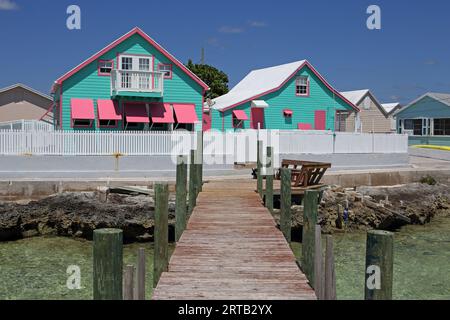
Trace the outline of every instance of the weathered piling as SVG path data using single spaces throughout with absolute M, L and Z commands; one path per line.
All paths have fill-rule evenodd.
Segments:
M 341 204 L 338 204 L 337 207 L 337 217 L 335 222 L 338 229 L 342 229 L 344 225 L 343 218 L 343 214 L 344 210 Z
M 280 197 L 280 229 L 283 233 L 287 241 L 290 242 L 291 240 L 291 170 L 288 168 L 281 168 L 280 171 L 281 180 Z
M 124 272 L 123 287 L 123 300 L 134 300 L 134 281 L 135 267 L 132 265 L 127 265 L 125 268 Z
M 93 231 L 93 296 L 94 300 L 122 300 L 122 294 L 123 256 L 123 234 L 121 229 L 105 228 L 103 229 L 98 229 Z
M 324 297 L 325 300 L 336 300 L 336 281 L 335 270 L 333 246 L 333 240 L 331 235 L 327 235 L 326 238 L 325 264 L 325 274 Z
M 138 251 L 137 265 L 137 269 L 136 294 L 136 299 L 139 300 L 145 300 L 145 285 L 146 271 L 145 250 L 144 248 L 139 248 Z
M 197 188 L 196 184 L 196 180 L 197 174 L 196 176 L 195 155 L 195 150 L 191 150 L 190 154 L 189 175 L 189 191 L 188 189 L 189 195 L 188 203 L 189 205 L 189 213 L 192 213 L 194 207 L 195 207 L 196 203 L 196 199 L 197 193 L 196 188 Z
M 153 286 L 155 288 L 163 271 L 167 271 L 168 263 L 168 193 L 168 183 L 155 183 L 155 215 L 154 238 L 154 265 Z
M 380 230 L 371 230 L 367 232 L 366 251 L 365 288 L 365 300 L 388 300 L 392 299 L 393 271 L 393 242 L 394 237 L 392 232 Z
M 197 132 L 197 162 L 198 186 L 197 193 L 201 192 L 202 191 L 203 179 L 203 131 L 201 130 Z
M 314 287 L 316 295 L 319 300 L 324 300 L 324 283 L 323 260 L 322 252 L 321 229 L 321 225 L 315 225 L 315 240 L 314 263 Z
M 186 219 L 187 211 L 186 201 L 187 191 L 187 160 L 185 156 L 180 155 L 177 159 L 176 178 L 176 185 L 175 189 L 176 195 L 175 221 L 175 240 L 178 241 L 180 237 L 186 226 L 187 217 Z
M 317 223 L 317 209 L 319 193 L 315 190 L 308 190 L 305 192 L 304 201 L 303 223 L 302 234 L 302 258 L 301 263 L 302 269 L 311 284 L 312 287 L 314 287 L 314 266 L 315 244 L 315 226 Z
M 261 198 L 263 196 L 262 191 L 263 187 L 262 166 L 263 146 L 263 144 L 262 140 L 258 140 L 257 143 L 257 190 Z
M 268 146 L 267 148 L 266 167 L 266 173 L 265 178 L 266 176 L 265 197 L 265 202 L 266 206 L 269 210 L 271 213 L 273 210 L 273 182 L 274 178 L 273 159 L 273 147 Z

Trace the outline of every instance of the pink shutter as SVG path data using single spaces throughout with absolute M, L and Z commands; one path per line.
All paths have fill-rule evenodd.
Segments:
M 326 128 L 326 111 L 322 110 L 316 110 L 314 116 L 314 129 L 317 130 L 325 130 Z
M 211 129 L 212 123 L 211 111 L 212 112 L 211 110 L 209 113 L 203 113 L 203 131 L 207 131 Z

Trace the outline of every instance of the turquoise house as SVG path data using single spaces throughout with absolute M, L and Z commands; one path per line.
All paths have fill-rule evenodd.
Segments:
M 409 135 L 409 145 L 425 144 L 450 146 L 450 94 L 440 93 L 426 93 L 410 103 L 406 106 L 395 113 L 394 116 L 396 119 L 398 133 L 405 133 Z
M 109 130 L 174 130 L 178 129 L 201 130 L 203 98 L 208 86 L 189 70 L 177 59 L 140 29 L 136 27 L 84 61 L 56 80 L 52 88 L 54 99 L 53 109 L 55 128 L 65 130 Z
M 211 128 L 223 131 L 241 129 L 272 129 L 327 130 L 338 131 L 347 125 L 339 123 L 360 111 L 357 107 L 329 84 L 313 67 L 308 61 L 302 60 L 290 63 L 252 71 L 225 95 L 216 98 L 208 103 L 209 109 L 203 116 L 205 121 L 208 125 L 207 129 Z

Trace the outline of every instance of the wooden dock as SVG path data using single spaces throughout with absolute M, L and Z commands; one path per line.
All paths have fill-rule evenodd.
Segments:
M 270 212 L 263 206 L 259 197 L 255 190 L 255 180 L 252 181 L 221 181 L 206 183 L 197 199 L 197 204 L 190 218 L 186 229 L 182 235 L 170 259 L 168 271 L 163 273 L 153 293 L 153 300 L 168 299 L 317 299 L 304 274 L 297 267 L 294 255 L 283 235 L 276 225 Z

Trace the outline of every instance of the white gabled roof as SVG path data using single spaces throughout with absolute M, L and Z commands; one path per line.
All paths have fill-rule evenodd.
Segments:
M 226 94 L 212 100 L 216 103 L 211 108 L 221 111 L 228 109 L 248 101 L 256 99 L 264 95 L 279 89 L 287 81 L 302 67 L 306 65 L 333 93 L 344 101 L 355 110 L 359 111 L 358 107 L 331 86 L 312 66 L 306 59 L 284 64 L 251 71 L 251 72 Z
M 216 103 L 212 107 L 213 109 L 220 110 L 262 94 L 266 92 L 277 88 L 283 84 L 292 74 L 306 62 L 306 60 L 300 60 L 294 62 L 276 66 L 261 69 L 253 70 L 226 94 L 212 100 Z
M 397 102 L 395 103 L 387 103 L 381 104 L 381 105 L 386 112 L 387 113 L 389 114 L 391 112 L 395 109 L 399 107 L 400 105 L 401 104 Z
M 345 98 L 346 98 L 354 104 L 356 105 L 364 98 L 367 93 L 369 93 L 369 89 L 361 89 L 363 90 L 359 90 L 340 92 Z
M 377 107 L 383 115 L 387 117 L 388 113 L 382 106 L 376 98 L 369 89 L 364 89 L 360 90 L 356 90 L 352 91 L 340 92 L 343 96 L 356 105 L 360 104 L 363 99 L 367 96 L 370 96 L 374 102 Z
M 394 113 L 396 115 L 402 112 L 410 107 L 419 101 L 426 97 L 429 97 L 444 104 L 448 106 L 450 106 L 450 94 L 444 93 L 437 93 L 429 92 L 422 95 L 416 99 L 411 102 L 407 105 Z

